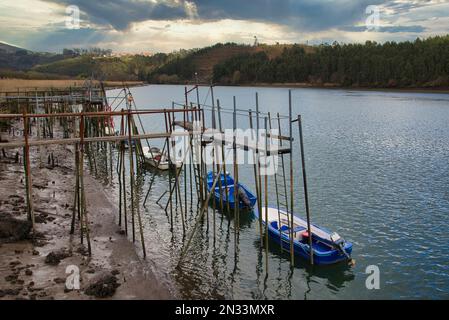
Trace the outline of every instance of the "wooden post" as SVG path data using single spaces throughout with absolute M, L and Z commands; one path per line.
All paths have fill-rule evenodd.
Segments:
M 261 208 L 260 204 L 262 200 L 260 197 L 259 182 L 257 166 L 258 160 L 257 156 L 258 154 L 258 146 L 256 143 L 256 150 L 253 150 L 253 170 L 254 174 L 255 184 L 257 199 L 259 214 L 259 221 L 260 221 L 262 213 L 260 208 Z M 254 131 L 252 115 L 252 111 L 250 108 L 249 113 L 249 122 L 251 133 L 252 135 Z M 261 240 L 261 243 L 263 237 L 262 228 L 259 228 Z M 252 137 L 252 138 L 256 138 L 256 142 L 258 140 L 257 137 Z M 256 136 L 259 134 L 256 131 Z
M 313 254 L 312 239 L 312 232 L 311 227 L 310 214 L 308 196 L 307 181 L 306 177 L 305 158 L 304 153 L 303 136 L 302 129 L 301 114 L 300 116 L 299 114 L 297 119 L 298 123 L 300 143 L 301 158 L 302 168 L 303 179 L 304 189 L 305 203 L 307 218 L 307 225 L 309 237 L 310 255 L 310 262 L 313 266 L 314 262 Z
M 88 252 L 90 257 L 92 253 L 89 230 L 89 225 L 87 213 L 87 209 L 85 197 L 84 182 L 84 116 L 82 113 L 80 120 L 80 145 L 81 151 L 80 149 L 79 171 L 79 175 L 81 190 L 80 196 L 81 202 L 81 243 L 83 240 L 84 230 L 86 234 L 86 238 L 88 246 Z M 83 227 L 84 224 L 84 229 Z
M 135 215 L 134 206 L 134 163 L 132 143 L 132 135 L 131 131 L 132 119 L 131 108 L 128 108 L 128 134 L 129 148 L 130 170 L 130 179 L 131 203 L 132 219 L 132 223 L 133 241 L 135 241 L 135 228 L 134 213 Z M 137 219 L 138 217 L 139 230 L 141 238 L 141 242 L 143 253 L 143 257 L 146 258 L 146 250 L 144 238 L 142 221 L 140 213 L 140 210 L 136 210 L 138 211 Z M 136 145 L 137 148 L 137 142 Z
M 236 98 L 234 95 L 233 100 L 233 152 L 234 184 L 234 232 L 235 252 L 235 256 L 237 256 L 237 236 L 239 225 L 238 226 L 239 206 L 240 203 L 238 195 L 238 173 L 237 160 L 238 162 L 237 156 L 236 133 L 237 128 L 236 109 Z
M 291 90 L 289 90 L 289 119 L 290 153 L 290 202 L 291 200 L 290 209 L 291 209 L 290 216 L 290 221 L 289 225 L 290 231 L 290 246 L 291 264 L 292 268 L 294 265 L 294 253 L 293 230 L 294 222 L 293 218 L 294 212 L 294 192 L 293 169 L 293 156 L 292 121 L 292 107 L 291 94 Z
M 135 241 L 135 219 L 134 196 L 134 172 L 133 149 L 132 141 L 131 122 L 131 113 L 129 107 L 127 110 L 127 114 L 128 136 L 128 145 L 129 162 L 130 184 L 130 201 L 131 209 L 132 231 L 132 237 L 134 243 Z
M 201 119 L 200 118 L 201 124 L 201 140 L 200 138 L 201 144 L 201 157 L 202 167 L 201 172 L 202 172 L 200 176 L 201 176 L 203 187 L 204 192 L 208 191 L 207 190 L 207 179 L 205 178 L 207 174 L 207 163 L 204 163 L 203 159 L 203 155 L 205 152 L 205 145 L 203 148 L 203 135 L 205 127 L 205 120 L 204 109 L 200 109 L 200 113 Z M 208 201 L 206 201 L 206 215 L 207 229 L 207 233 L 209 230 L 209 218 Z
M 120 154 L 118 155 L 117 162 L 117 166 L 120 168 L 117 172 L 119 187 L 119 219 L 118 223 L 121 228 L 122 224 L 122 180 L 121 176 L 122 172 L 122 163 L 121 165 L 122 160 L 121 157 L 122 143 L 120 142 L 119 150 Z
M 72 216 L 71 229 L 70 234 L 74 234 L 76 217 L 77 205 L 79 206 L 79 148 L 78 144 L 75 144 L 75 186 L 74 203 L 73 207 Z
M 229 192 L 227 182 L 226 160 L 225 152 L 226 152 L 225 148 L 225 144 L 223 141 L 221 147 L 222 158 L 222 162 L 223 170 L 225 185 L 225 190 L 226 200 L 227 210 L 228 214 L 230 212 L 229 197 Z M 217 110 L 218 112 L 219 130 L 221 134 L 223 132 L 221 116 L 221 111 L 220 102 L 217 98 Z
M 29 150 L 29 142 L 28 135 L 29 127 L 28 118 L 26 114 L 26 109 L 23 113 L 24 133 L 25 141 L 24 154 L 25 160 L 24 158 L 26 188 L 27 210 L 28 219 L 31 221 L 33 231 L 34 233 L 35 223 L 34 214 L 32 202 L 32 185 L 31 170 Z
M 283 241 L 282 238 L 281 218 L 280 213 L 280 205 L 279 196 L 278 183 L 277 172 L 275 172 L 274 175 L 275 188 L 278 216 L 279 237 L 280 244 L 280 248 L 281 250 L 283 249 L 282 244 Z M 272 144 L 272 130 L 271 115 L 269 111 L 268 113 L 269 130 L 270 138 L 270 144 Z M 268 134 L 268 132 L 265 133 Z
M 189 134 L 189 148 L 190 146 L 189 155 L 190 159 L 189 170 L 189 176 L 190 196 L 190 215 L 194 214 L 193 213 L 193 189 L 192 170 L 192 166 L 194 166 L 193 149 L 193 141 L 192 143 L 193 137 L 193 128 L 191 133 L 190 131 Z M 191 122 L 193 126 L 193 111 L 191 111 L 190 120 L 188 118 L 187 121 L 191 121 Z M 191 103 L 191 109 L 193 109 L 193 103 Z
M 212 124 L 212 128 L 215 132 L 217 125 L 216 127 L 215 108 L 215 103 L 214 96 L 213 87 L 211 84 L 211 90 L 212 106 L 212 110 L 211 114 L 212 118 L 211 120 Z M 222 186 L 221 177 L 218 182 L 219 186 L 220 193 L 219 198 L 220 210 L 223 211 L 223 207 L 222 190 Z M 217 171 L 219 171 L 219 159 L 216 150 L 215 143 L 213 144 L 214 162 L 215 162 Z M 214 214 L 214 229 L 215 227 L 215 212 Z M 213 167 L 213 172 L 215 169 L 213 165 Z
M 256 91 L 256 129 L 257 127 L 256 136 L 256 151 L 258 175 L 256 178 L 258 180 L 259 190 L 259 194 L 257 195 L 258 201 L 257 201 L 259 213 L 259 223 L 261 239 L 261 241 L 263 236 L 262 209 L 262 188 L 261 177 L 260 173 L 261 171 L 259 155 L 259 132 L 260 128 L 259 117 L 259 103 L 258 94 Z
M 169 198 L 170 214 L 170 224 L 171 226 L 170 231 L 173 232 L 173 210 L 172 199 L 171 194 Z M 164 108 L 165 125 L 166 131 L 167 134 L 170 131 L 168 125 L 169 127 L 167 116 L 168 118 L 167 112 Z M 167 150 L 169 159 L 171 158 L 170 151 L 170 140 L 167 136 L 166 140 Z M 169 189 L 172 190 L 172 185 L 171 181 L 170 170 L 169 171 L 169 176 L 168 174 L 169 180 Z M 169 164 L 170 166 L 170 161 Z
M 124 141 L 120 141 L 120 159 L 121 157 L 120 166 L 120 171 L 122 176 L 123 200 L 124 218 L 125 230 L 125 234 L 128 235 L 128 229 L 127 208 L 127 202 L 126 181 L 126 176 L 124 163 L 125 159 L 125 156 Z M 125 135 L 125 130 L 124 113 L 124 109 L 121 109 L 122 114 L 121 119 L 121 136 Z
M 268 153 L 268 132 L 267 117 L 264 118 L 265 128 L 265 153 L 264 151 L 265 157 L 265 174 L 264 178 L 265 200 L 265 246 L 266 268 L 266 272 L 268 275 L 268 223 L 269 225 L 268 216 L 268 169 L 267 167 L 269 154 Z
M 217 176 L 216 176 L 212 185 L 211 192 L 209 192 L 202 206 L 192 230 L 188 239 L 181 252 L 180 259 L 178 263 L 178 267 L 182 262 L 189 247 L 197 228 L 200 221 L 201 221 L 211 196 L 216 186 L 221 174 L 221 170 Z
M 184 170 L 184 176 L 183 174 L 184 180 L 184 199 L 185 217 L 187 221 L 187 212 L 188 208 L 187 199 L 187 169 L 185 166 L 185 161 L 183 161 L 181 170 L 185 169 Z M 183 118 L 184 124 L 186 124 L 188 119 L 187 117 L 188 115 L 186 111 L 184 112 L 183 113 Z M 188 108 L 188 98 L 186 93 L 186 103 L 184 107 L 185 110 L 189 109 Z M 176 167 L 176 163 L 175 166 L 175 170 L 177 170 Z
M 284 158 L 283 154 L 280 155 L 281 159 L 282 173 L 283 179 L 284 195 L 284 199 L 286 207 L 287 213 L 288 211 L 288 199 L 287 186 L 285 176 L 286 178 L 285 171 L 285 165 Z M 282 136 L 282 130 L 279 113 L 277 113 L 277 119 L 279 132 L 279 136 Z M 283 142 L 281 138 L 280 141 L 280 146 L 283 146 Z

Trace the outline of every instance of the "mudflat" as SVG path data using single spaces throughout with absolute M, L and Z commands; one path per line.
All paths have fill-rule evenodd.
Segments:
M 89 174 L 85 175 L 84 180 L 92 250 L 92 257 L 88 256 L 86 241 L 81 245 L 79 226 L 74 235 L 70 235 L 75 183 L 74 169 L 74 146 L 53 145 L 44 147 L 32 147 L 30 151 L 33 192 L 33 204 L 36 222 L 34 233 L 27 234 L 31 227 L 27 222 L 27 213 L 22 153 L 20 149 L 8 149 L 0 154 L 0 299 L 93 299 L 97 298 L 118 299 L 173 299 L 172 292 L 157 280 L 149 266 L 137 253 L 136 247 L 120 229 L 116 222 L 118 209 L 109 196 L 105 186 Z M 68 290 L 66 286 L 67 279 L 71 276 L 74 268 L 79 270 L 80 290 Z M 2 138 L 12 141 L 23 137 L 12 137 L 4 133 Z M 52 152 L 54 157 L 54 163 L 48 163 L 46 156 Z

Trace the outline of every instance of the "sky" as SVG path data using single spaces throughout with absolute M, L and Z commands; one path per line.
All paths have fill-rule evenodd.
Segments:
M 66 0 L 0 0 L 0 41 L 37 51 L 61 52 L 63 48 L 79 48 L 98 47 L 111 49 L 115 52 L 169 52 L 180 49 L 198 48 L 221 42 L 231 42 L 253 44 L 256 36 L 259 43 L 303 43 L 314 44 L 339 42 L 343 43 L 373 41 L 404 41 L 449 33 L 449 0 L 250 0 Z

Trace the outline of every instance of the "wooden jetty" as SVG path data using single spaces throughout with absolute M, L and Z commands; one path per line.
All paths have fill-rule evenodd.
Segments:
M 301 122 L 301 117 L 293 118 L 291 92 L 289 96 L 289 114 L 272 117 L 270 113 L 259 112 L 258 94 L 255 98 L 255 109 L 238 109 L 235 96 L 232 109 L 222 107 L 219 100 L 214 100 L 213 85 L 209 88 L 212 105 L 201 104 L 199 100 L 199 85 L 185 91 L 185 102 L 155 109 L 138 109 L 129 88 L 124 86 L 115 97 L 107 97 L 104 87 L 88 84 L 84 87 L 53 90 L 29 90 L 13 92 L 0 92 L 0 121 L 20 121 L 24 139 L 19 141 L 0 142 L 0 150 L 22 148 L 24 162 L 28 218 L 34 226 L 32 171 L 29 159 L 30 147 L 45 146 L 58 144 L 73 145 L 75 149 L 75 186 L 71 233 L 78 227 L 82 244 L 85 240 L 90 254 L 89 218 L 83 182 L 85 162 L 92 170 L 97 171 L 97 156 L 106 154 L 106 165 L 112 177 L 115 171 L 119 186 L 119 203 L 118 222 L 126 234 L 130 233 L 134 242 L 139 234 L 143 257 L 147 256 L 140 204 L 136 199 L 135 190 L 136 178 L 143 173 L 145 160 L 141 143 L 146 143 L 149 149 L 151 140 L 160 139 L 164 141 L 163 152 L 167 152 L 169 161 L 175 161 L 175 136 L 188 138 L 189 151 L 183 156 L 181 168 L 168 176 L 168 190 L 162 193 L 157 202 L 169 216 L 172 231 L 176 218 L 181 219 L 184 243 L 180 253 L 179 265 L 186 256 L 200 222 L 206 219 L 209 229 L 209 212 L 212 208 L 212 228 L 214 239 L 217 231 L 214 218 L 217 210 L 232 212 L 220 198 L 218 207 L 208 207 L 215 186 L 221 186 L 220 174 L 232 167 L 235 184 L 239 184 L 239 165 L 237 149 L 251 150 L 254 158 L 253 170 L 258 210 L 262 213 L 262 207 L 268 207 L 269 176 L 261 164 L 263 157 L 280 157 L 279 169 L 273 174 L 277 200 L 277 207 L 289 213 L 295 212 L 293 160 L 294 152 L 293 123 L 298 122 L 300 135 L 300 153 L 302 161 L 304 186 L 307 193 Z M 235 134 L 231 136 L 225 135 L 222 120 L 222 113 L 232 113 L 234 131 L 243 120 L 253 130 L 265 129 L 265 133 L 254 137 L 255 141 L 250 142 Z M 164 116 L 165 132 L 146 132 L 142 117 Z M 233 210 L 234 226 L 235 260 L 238 254 L 239 222 L 240 214 L 238 204 Z M 261 245 L 265 248 L 266 263 L 268 273 L 268 233 L 259 218 Z M 204 158 L 207 147 L 212 148 L 213 160 L 212 165 L 205 163 Z M 207 187 L 207 173 L 211 169 L 215 178 L 210 193 Z M 143 207 L 154 187 L 155 172 L 151 176 Z M 233 151 L 232 164 L 225 163 L 225 147 Z M 305 193 L 308 227 L 310 232 L 310 209 Z M 53 129 L 59 124 L 62 129 L 62 136 L 57 136 Z M 195 216 L 193 225 L 189 227 L 186 215 Z M 196 92 L 196 102 L 190 102 L 188 96 Z M 200 132 L 194 132 L 194 123 L 200 123 Z M 289 127 L 287 135 L 283 135 L 281 129 Z M 175 131 L 176 126 L 184 128 L 183 132 Z M 294 264 L 294 254 L 291 248 L 291 263 Z M 293 227 L 293 217 L 288 224 Z M 209 121 L 206 126 L 206 113 Z

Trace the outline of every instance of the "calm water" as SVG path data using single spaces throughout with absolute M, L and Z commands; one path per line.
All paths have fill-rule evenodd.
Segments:
M 170 232 L 169 216 L 155 202 L 168 187 L 168 174 L 157 174 L 147 209 L 142 208 L 149 262 L 156 273 L 179 297 L 191 298 L 264 299 L 354 299 L 449 298 L 449 94 L 433 94 L 304 89 L 292 89 L 293 114 L 302 114 L 312 221 L 339 233 L 354 244 L 355 267 L 340 265 L 311 268 L 298 258 L 294 268 L 290 269 L 289 254 L 281 252 L 276 244 L 270 242 L 268 249 L 268 274 L 265 259 L 265 249 L 261 247 L 258 223 L 248 214 L 241 216 L 237 245 L 234 240 L 234 222 L 231 216 L 209 210 L 209 221 L 204 221 L 192 242 L 192 246 L 180 268 L 176 268 L 183 241 L 180 213 L 178 209 L 174 233 Z M 223 107 L 231 107 L 234 95 L 239 109 L 255 109 L 255 92 L 259 93 L 260 110 L 288 114 L 288 89 L 276 88 L 250 88 L 216 87 L 213 92 Z M 171 108 L 172 101 L 184 102 L 184 86 L 150 86 L 131 89 L 139 108 Z M 300 176 L 299 156 L 297 152 L 294 156 L 295 170 L 295 205 L 299 214 L 303 215 L 304 204 Z M 370 265 L 377 265 L 380 269 L 380 290 L 367 290 L 365 268 Z M 142 118 L 146 132 L 165 131 L 164 118 L 152 116 Z M 254 189 L 252 166 L 241 166 L 239 180 Z M 153 172 L 149 171 L 140 179 L 142 193 L 146 192 Z M 195 206 L 191 212 L 189 195 L 187 215 L 189 228 L 193 225 L 197 211 Z M 209 90 L 203 87 L 200 92 L 200 102 L 211 104 Z M 270 203 L 276 204 L 273 180 L 270 184 Z M 248 117 L 238 117 L 238 126 L 247 128 Z M 232 128 L 232 122 L 229 115 L 224 115 L 224 127 Z M 190 99 L 196 102 L 196 95 L 192 93 Z M 162 146 L 163 140 L 151 143 Z M 213 230 L 214 220 L 216 225 L 215 238 Z

